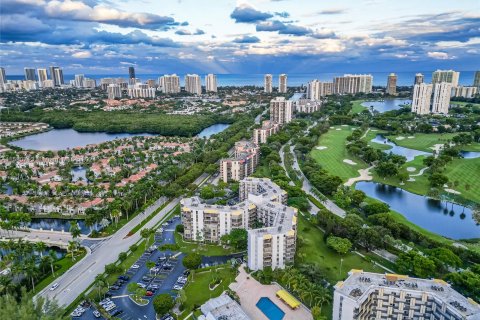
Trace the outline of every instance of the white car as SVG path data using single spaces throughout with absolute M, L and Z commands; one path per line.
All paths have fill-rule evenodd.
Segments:
M 146 288 L 146 285 L 143 283 L 139 283 L 141 282 L 137 283 L 138 286 L 142 288 Z
M 133 269 L 137 269 L 141 267 L 139 266 L 141 265 L 135 264 L 134 265 L 133 264 L 131 268 Z
M 115 308 L 116 306 L 117 305 L 114 304 L 110 305 L 105 308 L 104 308 L 107 312 Z
M 96 318 L 100 318 L 101 316 L 100 312 L 98 310 L 94 310 L 93 313 L 93 314 Z
M 59 285 L 58 281 L 57 283 L 55 283 L 50 287 L 50 291 L 54 291 Z

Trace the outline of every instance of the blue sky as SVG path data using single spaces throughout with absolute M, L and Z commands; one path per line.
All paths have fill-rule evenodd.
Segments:
M 440 68 L 452 68 L 458 70 L 480 70 L 480 0 L 404 0 L 400 1 L 374 0 L 341 1 L 277 0 L 226 1 L 220 0 L 119 0 L 1 0 L 0 5 L 0 65 L 6 68 L 8 74 L 21 74 L 24 67 L 46 67 L 54 64 L 64 67 L 66 73 L 106 74 L 124 73 L 128 66 L 135 66 L 138 73 L 170 73 L 205 72 L 224 73 L 285 73 L 422 71 Z

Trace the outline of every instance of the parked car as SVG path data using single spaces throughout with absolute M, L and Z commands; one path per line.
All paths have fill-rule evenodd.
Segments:
M 183 273 L 184 276 L 188 276 L 190 273 L 190 271 L 189 270 L 185 270 Z
M 131 268 L 133 269 L 137 269 L 141 267 L 139 266 L 141 265 L 135 264 L 134 265 L 133 264 Z
M 177 284 L 173 286 L 173 290 L 182 290 L 183 288 L 183 286 L 178 284 Z
M 120 280 L 127 281 L 131 278 L 130 277 L 126 275 L 122 275 L 117 278 Z
M 146 296 L 153 296 L 153 292 L 151 291 L 147 291 L 145 295 Z
M 115 291 L 119 290 L 120 287 L 115 285 L 114 285 L 110 287 L 110 290 Z
M 104 307 L 105 311 L 106 311 L 108 312 L 114 309 L 115 307 L 116 309 L 116 305 L 114 304 L 110 304 L 112 305 L 108 305 L 105 309 Z
M 146 288 L 146 285 L 143 283 L 138 282 L 137 285 L 142 288 Z
M 55 283 L 50 287 L 50 291 L 52 291 L 56 289 L 59 285 L 59 283 L 57 282 Z
M 101 317 L 101 313 L 97 310 L 95 310 L 94 309 L 93 314 L 95 317 L 96 318 L 100 318 Z

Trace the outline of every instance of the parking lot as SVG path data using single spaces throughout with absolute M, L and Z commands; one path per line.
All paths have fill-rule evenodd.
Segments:
M 153 308 L 152 301 L 155 296 L 162 293 L 170 293 L 175 299 L 177 291 L 173 289 L 179 279 L 181 280 L 185 269 L 182 264 L 183 254 L 169 251 L 161 251 L 152 247 L 147 249 L 137 261 L 127 270 L 126 269 L 124 280 L 119 279 L 115 284 L 110 284 L 109 296 L 111 293 L 110 301 L 104 301 L 110 314 L 121 312 L 120 314 L 114 315 L 118 318 L 126 320 L 134 320 L 155 319 L 155 312 Z M 164 244 L 174 244 L 174 232 L 176 225 L 180 224 L 180 217 L 172 219 L 170 222 L 160 227 L 154 234 L 155 239 L 154 246 L 159 247 Z M 137 283 L 151 292 L 151 296 L 147 296 L 143 297 L 149 301 L 149 304 L 145 306 L 140 306 L 130 299 L 127 287 L 129 283 Z M 83 319 L 87 320 L 100 319 L 94 316 L 95 307 L 90 307 L 79 317 L 72 317 L 75 319 Z M 147 266 L 147 261 L 151 261 L 155 263 L 155 267 L 150 270 Z M 143 250 L 145 247 L 141 247 L 137 250 Z

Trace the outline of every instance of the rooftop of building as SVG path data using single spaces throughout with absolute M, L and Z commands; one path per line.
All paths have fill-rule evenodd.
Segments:
M 405 275 L 372 273 L 354 269 L 349 272 L 349 277 L 344 281 L 338 282 L 335 287 L 335 290 L 357 301 L 362 300 L 368 292 L 379 287 L 396 290 L 402 290 L 408 292 L 417 292 L 421 293 L 425 292 L 435 296 L 452 307 L 458 313 L 468 319 L 480 319 L 480 305 L 473 300 L 465 297 L 456 291 L 446 282 L 440 279 L 431 279 L 413 278 Z
M 244 320 L 250 320 L 250 319 L 243 310 L 238 303 L 225 294 L 223 294 L 216 298 L 211 299 L 201 306 L 202 313 L 206 316 L 210 313 L 214 319 Z

